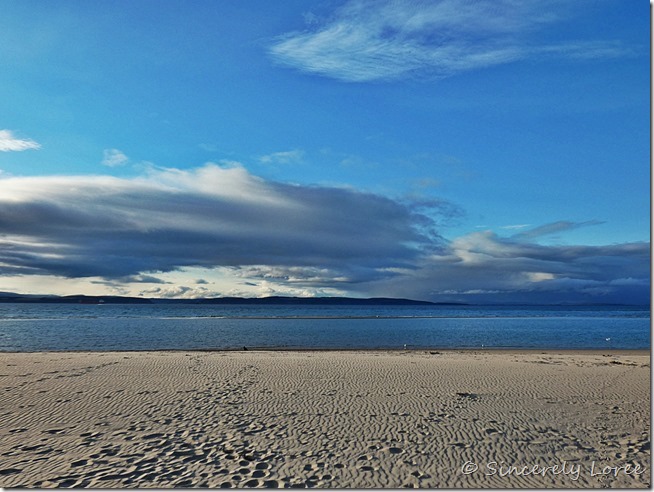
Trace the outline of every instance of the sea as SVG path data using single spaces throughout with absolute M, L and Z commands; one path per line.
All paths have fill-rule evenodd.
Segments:
M 0 308 L 0 352 L 73 351 L 222 350 L 265 349 L 534 349 L 650 349 L 650 306 L 506 306 L 394 305 L 390 306 L 274 305 L 112 304 L 1 303 Z

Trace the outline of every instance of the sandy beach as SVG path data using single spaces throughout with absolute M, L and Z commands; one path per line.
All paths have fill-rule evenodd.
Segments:
M 648 353 L 457 351 L 364 352 L 356 351 L 251 351 L 227 352 L 3 353 L 0 364 L 0 487 L 184 487 L 385 487 L 463 488 L 514 487 L 647 487 L 651 484 L 650 439 L 650 358 Z

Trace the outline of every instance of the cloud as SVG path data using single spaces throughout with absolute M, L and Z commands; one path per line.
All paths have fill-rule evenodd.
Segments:
M 144 297 L 150 297 L 165 298 L 169 299 L 176 298 L 192 299 L 199 298 L 208 298 L 219 297 L 220 293 L 215 292 L 203 287 L 194 287 L 183 286 L 175 286 L 163 288 L 161 287 L 157 287 L 140 291 L 138 295 Z
M 0 130 L 0 152 L 22 151 L 32 149 L 40 149 L 42 145 L 30 139 L 22 139 L 15 137 L 12 131 L 4 129 L 5 130 Z
M 558 245 L 542 245 L 522 239 L 503 238 L 490 231 L 471 233 L 453 240 L 442 252 L 424 257 L 416 268 L 394 277 L 373 282 L 364 287 L 378 296 L 393 292 L 409 297 L 428 293 L 430 298 L 468 302 L 527 302 L 531 303 L 574 302 L 648 303 L 649 299 L 650 244 L 646 243 L 627 243 L 602 246 Z
M 254 266 L 240 267 L 232 271 L 233 275 L 243 278 L 249 279 L 250 282 L 255 279 L 302 287 L 321 288 L 338 286 L 338 284 L 345 284 L 355 282 L 361 282 L 366 276 L 363 272 L 355 273 L 355 266 L 342 266 L 338 268 L 329 268 L 313 266 L 278 266 L 256 265 Z M 371 276 L 379 277 L 380 276 L 372 271 L 367 271 L 368 279 Z M 344 272 L 349 269 L 350 276 Z
M 150 284 L 170 284 L 170 282 L 165 281 L 156 277 L 148 275 L 127 275 L 122 277 L 109 279 L 90 280 L 90 284 L 101 285 L 107 287 L 114 293 L 118 295 L 130 295 L 130 290 L 128 287 L 129 284 L 139 284 L 143 283 Z
M 149 286 L 141 295 L 181 297 L 232 295 L 345 295 L 381 296 L 472 302 L 649 302 L 649 243 L 630 243 L 599 246 L 538 244 L 539 239 L 549 234 L 559 234 L 598 222 L 556 221 L 504 238 L 490 231 L 475 232 L 447 241 L 440 235 L 439 224 L 457 217 L 461 210 L 445 201 L 404 201 L 344 188 L 285 184 L 256 177 L 240 166 L 209 164 L 193 169 L 150 168 L 145 174 L 132 178 L 100 176 L 0 177 L 0 276 L 82 278 L 97 279 L 119 293 L 122 286 L 139 289 L 138 284 L 165 284 L 158 273 L 181 271 L 191 267 L 206 270 L 212 279 L 220 279 L 222 292 L 208 291 L 199 275 L 180 284 Z
M 548 56 L 578 59 L 606 58 L 624 55 L 627 51 L 620 43 L 599 41 L 575 41 L 559 44 L 540 44 L 532 39 L 538 29 L 559 20 L 558 12 L 567 7 L 566 3 L 555 0 L 540 2 L 527 2 L 515 0 L 482 0 L 471 2 L 448 0 L 421 2 L 406 0 L 351 0 L 338 9 L 330 19 L 321 23 L 313 22 L 307 31 L 289 33 L 277 39 L 268 52 L 279 63 L 306 72 L 350 82 L 397 79 L 413 75 L 441 78 L 463 72 L 512 62 L 534 56 Z
M 400 203 L 381 196 L 337 188 L 291 185 L 264 180 L 250 174 L 241 167 L 225 167 L 210 164 L 193 170 L 153 169 L 145 175 L 130 179 L 102 176 L 16 177 L 0 179 L 0 274 L 50 274 L 73 278 L 97 276 L 113 279 L 150 272 L 166 272 L 189 266 L 201 267 L 263 265 L 339 268 L 351 264 L 372 270 L 381 265 L 411 263 L 420 253 L 420 248 L 431 244 L 436 239 L 422 230 L 430 219 Z
M 199 143 L 199 148 L 205 151 L 210 152 L 215 152 L 219 151 L 219 150 L 218 146 L 212 143 Z
M 163 284 L 167 284 L 171 283 L 154 276 L 148 275 L 132 275 L 116 279 L 117 281 L 125 283 L 146 283 Z
M 303 159 L 305 154 L 303 150 L 295 149 L 294 150 L 278 152 L 262 156 L 259 160 L 263 163 L 268 164 L 274 163 L 285 164 L 300 163 Z
M 512 238 L 521 240 L 528 239 L 533 239 L 538 237 L 561 233 L 580 228 L 589 226 L 600 225 L 604 223 L 603 221 L 592 220 L 592 221 L 579 222 L 559 221 L 542 225 L 529 230 L 515 234 Z M 508 226 L 505 228 L 516 228 L 516 226 Z
M 509 230 L 516 230 L 525 228 L 530 226 L 532 224 L 515 224 L 511 225 L 507 225 L 499 227 L 502 229 Z
M 248 288 L 245 289 L 237 288 L 230 289 L 226 294 L 227 296 L 244 297 L 292 296 L 299 297 L 307 297 L 346 296 L 349 292 L 332 287 L 321 287 L 313 286 L 304 287 L 294 284 L 276 283 L 278 282 L 262 280 L 256 283 L 252 282 L 244 282 L 240 283 Z
M 105 149 L 103 152 L 103 157 L 102 164 L 106 166 L 113 167 L 123 166 L 129 162 L 129 158 L 121 151 L 117 149 Z

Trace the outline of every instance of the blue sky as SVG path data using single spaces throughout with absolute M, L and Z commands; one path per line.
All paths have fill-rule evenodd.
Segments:
M 462 302 L 647 302 L 649 298 L 650 177 L 649 160 L 649 3 L 644 1 L 334 1 L 56 1 L 9 1 L 0 3 L 0 176 L 0 290 L 30 293 L 142 295 L 156 297 L 303 295 L 385 296 Z

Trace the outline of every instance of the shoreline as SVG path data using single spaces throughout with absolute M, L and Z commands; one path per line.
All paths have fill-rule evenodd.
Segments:
M 443 348 L 439 347 L 401 348 L 352 348 L 344 347 L 334 348 L 266 347 L 246 346 L 247 350 L 241 348 L 207 348 L 185 349 L 170 349 L 96 350 L 80 349 L 19 351 L 0 351 L 0 355 L 5 354 L 64 354 L 68 353 L 79 354 L 125 353 L 129 354 L 138 353 L 208 353 L 257 352 L 261 353 L 270 352 L 276 353 L 281 352 L 300 353 L 304 352 L 329 353 L 396 353 L 417 354 L 437 351 L 441 353 L 482 354 L 532 354 L 539 353 L 551 355 L 555 354 L 582 355 L 601 355 L 605 356 L 620 355 L 629 355 L 652 356 L 651 348 L 627 349 L 567 348 L 563 349 L 539 348 L 514 348 L 494 347 L 472 348 Z
M 506 350 L 431 350 L 412 350 L 286 350 L 58 352 L 4 353 L 0 361 L 0 457 L 0 488 L 234 487 L 419 488 L 592 488 L 596 487 L 647 488 L 651 483 L 650 419 L 651 363 L 650 352 Z

